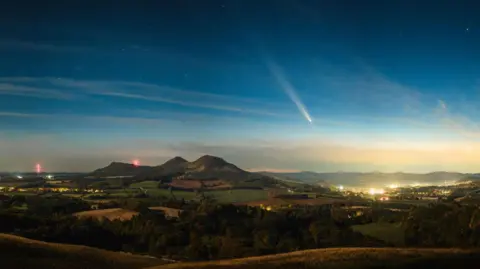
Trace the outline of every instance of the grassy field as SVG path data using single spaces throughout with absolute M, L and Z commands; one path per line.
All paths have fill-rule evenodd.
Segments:
M 122 220 L 122 221 L 131 219 L 135 216 L 139 215 L 139 212 L 131 210 L 120 208 L 108 208 L 110 209 L 105 209 L 91 210 L 74 213 L 73 215 L 79 218 L 93 218 L 98 220 L 107 219 L 111 221 L 116 220 Z M 166 216 L 173 217 L 179 217 L 182 210 L 160 206 L 156 206 L 148 208 L 151 210 L 156 211 L 162 211 Z
M 385 241 L 386 242 L 394 244 L 396 246 L 404 246 L 404 232 L 402 228 L 400 223 L 380 223 L 372 223 L 361 225 L 355 225 L 352 227 L 354 231 L 356 231 L 368 236 Z
M 415 269 L 434 268 L 439 269 L 464 268 L 474 268 L 480 261 L 480 250 L 441 249 L 361 248 L 331 248 L 293 252 L 284 254 L 229 260 L 207 262 L 177 263 L 167 264 L 163 260 L 124 253 L 107 251 L 89 247 L 75 245 L 48 243 L 0 233 L 0 260 L 3 268 L 16 269 L 24 268 L 83 269 L 137 268 L 162 269 L 254 269 L 258 268 L 265 269 L 332 269 Z
M 134 216 L 138 215 L 139 213 L 135 211 L 126 209 L 118 208 L 109 208 L 111 209 L 106 209 L 92 210 L 75 213 L 74 216 L 75 216 L 79 218 L 91 218 L 100 219 L 104 218 L 108 219 L 112 221 L 117 219 L 120 220 L 129 220 Z
M 133 183 L 129 186 L 132 188 L 141 188 L 139 187 L 151 189 L 152 188 L 157 188 L 157 187 L 159 183 L 158 181 L 143 181 L 141 182 Z
M 410 205 L 417 206 L 427 206 L 432 203 L 432 201 L 424 200 L 392 200 L 390 201 L 384 201 L 381 203 L 387 204 L 385 205 L 392 204 L 394 208 L 395 203 L 396 204 Z
M 218 190 L 204 191 L 205 195 L 211 196 L 221 203 L 227 203 L 244 202 L 262 200 L 267 199 L 268 195 L 268 192 L 264 190 L 254 190 L 235 189 L 231 190 Z M 141 193 L 140 189 L 134 189 L 130 188 L 125 191 L 122 189 L 110 190 L 111 196 L 123 197 L 127 197 L 133 195 Z M 197 198 L 195 192 L 174 190 L 173 195 L 178 199 L 192 200 Z M 170 191 L 166 189 L 150 188 L 146 188 L 148 196 L 154 197 L 163 196 L 170 197 Z
M 285 254 L 240 259 L 209 262 L 193 263 L 176 263 L 160 266 L 153 267 L 149 269 L 259 269 L 257 268 L 266 269 L 419 269 L 430 268 L 443 269 L 460 268 L 464 267 L 469 268 L 474 268 L 480 261 L 480 250 L 440 249 L 406 249 L 384 248 L 331 248 L 329 249 L 323 249 L 293 252 Z
M 157 259 L 124 253 L 108 251 L 84 246 L 50 243 L 28 239 L 16 236 L 4 234 L 0 234 L 0 261 L 3 268 L 14 269 L 39 268 L 64 269 L 66 268 L 71 269 L 123 269 L 121 268 L 130 269 L 149 267 L 165 263 L 164 261 Z

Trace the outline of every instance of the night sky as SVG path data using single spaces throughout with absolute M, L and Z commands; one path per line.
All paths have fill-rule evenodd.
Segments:
M 144 164 L 157 165 L 177 155 L 193 160 L 204 154 L 217 155 L 248 170 L 274 170 L 422 172 L 440 171 L 480 172 L 480 2 L 455 0 L 393 1 L 210 0 L 142 1 L 17 1 L 3 1 L 0 10 L 0 171 L 32 171 L 38 162 L 48 171 L 89 171 L 115 161 L 138 159 Z

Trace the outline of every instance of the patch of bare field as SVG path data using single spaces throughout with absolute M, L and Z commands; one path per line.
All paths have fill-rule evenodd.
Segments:
M 73 214 L 75 216 L 79 218 L 93 218 L 98 220 L 105 219 L 109 219 L 110 221 L 119 219 L 123 221 L 132 219 L 132 218 L 140 213 L 132 210 L 117 208 L 111 208 L 109 209 L 103 209 L 84 211 Z M 183 210 L 173 208 L 158 206 L 153 207 L 149 207 L 150 210 L 159 211 L 163 211 L 164 214 L 169 217 L 178 217 Z
M 159 211 L 163 211 L 164 215 L 170 217 L 179 217 L 180 213 L 184 210 L 172 208 L 159 206 L 155 206 L 153 207 L 149 207 L 149 209 Z
M 367 248 L 328 248 L 315 250 L 299 251 L 290 253 L 257 257 L 209 262 L 189 263 L 179 263 L 160 266 L 149 268 L 153 269 L 251 269 L 255 268 L 268 269 L 354 269 L 381 269 L 386 269 L 392 268 L 399 269 L 418 269 L 430 268 L 443 269 L 460 268 L 464 266 L 470 267 L 480 262 L 480 250 L 440 249 L 435 249 Z
M 74 216 L 78 217 L 79 218 L 94 218 L 99 220 L 102 219 L 109 219 L 110 221 L 118 219 L 123 221 L 125 220 L 129 220 L 140 213 L 137 212 L 132 210 L 130 210 L 119 208 L 109 208 L 111 209 L 106 209 L 92 210 L 75 213 Z

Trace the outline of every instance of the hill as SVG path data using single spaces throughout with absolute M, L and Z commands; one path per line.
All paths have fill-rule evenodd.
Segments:
M 354 269 L 364 269 L 379 268 L 386 269 L 390 268 L 401 269 L 413 269 L 428 268 L 445 269 L 458 268 L 463 266 L 469 267 L 480 262 L 480 250 L 440 249 L 403 249 L 381 248 L 331 248 L 329 249 L 324 249 L 300 251 L 284 254 L 209 262 L 191 263 L 178 263 L 152 267 L 151 269 L 243 269 L 252 269 L 256 268 L 269 269 Z
M 130 176 L 134 176 L 143 173 L 152 169 L 152 167 L 148 166 L 136 166 L 132 164 L 128 163 L 116 162 L 112 162 L 107 166 L 96 170 L 89 174 L 89 176 L 100 177 Z
M 456 181 L 458 182 L 455 183 L 462 184 L 466 184 L 470 183 L 478 185 L 479 183 L 480 185 L 480 174 L 468 174 Z
M 400 172 L 394 173 L 389 173 L 373 172 L 367 173 L 345 172 L 324 173 L 308 172 L 284 173 L 260 172 L 263 174 L 269 176 L 273 176 L 277 178 L 282 178 L 299 182 L 303 182 L 309 184 L 317 184 L 321 185 L 334 184 L 340 184 L 350 186 L 364 186 L 366 187 L 374 185 L 381 186 L 391 184 L 401 184 L 401 185 L 418 183 L 436 185 L 442 184 L 446 181 L 451 182 L 464 178 L 466 174 L 451 172 L 434 172 L 425 174 L 405 173 Z
M 304 183 L 325 186 L 329 184 L 323 179 L 322 178 L 321 173 L 309 172 L 310 171 L 298 172 L 293 172 L 283 173 L 263 171 L 264 172 L 258 172 L 261 174 L 272 177 L 279 180 L 288 181 L 299 183 Z
M 183 158 L 177 156 L 165 162 L 164 164 L 152 167 L 148 169 L 137 175 L 137 179 L 164 179 L 169 178 L 180 175 L 185 173 L 186 168 L 189 162 Z
M 233 187 L 256 187 L 261 188 L 271 186 L 277 184 L 277 180 L 265 175 L 245 171 L 219 157 L 209 155 L 205 155 L 190 163 L 182 157 L 175 157 L 160 165 L 156 166 L 135 166 L 131 164 L 117 162 L 113 162 L 106 167 L 98 169 L 91 173 L 89 177 L 123 177 L 128 176 L 133 177 L 135 182 L 150 180 L 160 181 L 173 187 L 184 189 L 196 189 L 200 188 L 209 189 L 225 189 Z
M 58 269 L 62 269 L 66 268 L 73 269 L 105 269 L 112 268 L 119 269 L 123 268 L 128 269 L 143 268 L 166 263 L 158 259 L 125 253 L 102 250 L 90 247 L 76 245 L 49 243 L 6 234 L 0 234 L 0 260 L 2 268 L 15 269 L 39 268 Z
M 194 161 L 188 164 L 185 173 L 185 177 L 189 178 L 198 179 L 209 179 L 213 178 L 225 180 L 246 180 L 250 178 L 255 177 L 256 175 L 243 170 L 239 168 L 233 164 L 227 162 L 223 159 L 218 157 L 207 155 L 205 155 Z

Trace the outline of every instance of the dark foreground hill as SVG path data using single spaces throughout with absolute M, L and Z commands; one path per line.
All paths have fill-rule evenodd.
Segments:
M 480 250 L 440 249 L 422 249 L 374 248 L 335 248 L 300 251 L 284 254 L 229 260 L 206 262 L 180 263 L 167 264 L 161 260 L 153 258 L 123 253 L 102 250 L 89 247 L 75 245 L 48 243 L 0 233 L 0 260 L 1 268 L 18 269 L 22 268 L 85 269 L 107 269 L 111 268 L 126 269 L 146 268 L 153 269 L 250 269 L 258 268 L 265 269 L 365 269 L 417 269 L 432 268 L 441 269 L 464 268 L 476 268 L 480 261 Z
M 152 258 L 124 253 L 102 250 L 90 247 L 65 244 L 49 243 L 6 234 L 0 234 L 0 268 L 11 269 L 28 269 L 32 268 L 37 269 L 98 269 L 123 269 L 132 269 L 148 267 L 166 263 L 161 260 Z
M 153 267 L 149 269 L 255 269 L 259 268 L 264 269 L 380 269 L 421 269 L 430 268 L 441 269 L 464 268 L 477 268 L 480 261 L 480 250 L 438 249 L 404 249 L 382 248 L 333 248 L 329 249 L 323 249 L 293 252 L 291 253 L 258 257 L 210 262 L 190 263 L 178 263 Z

